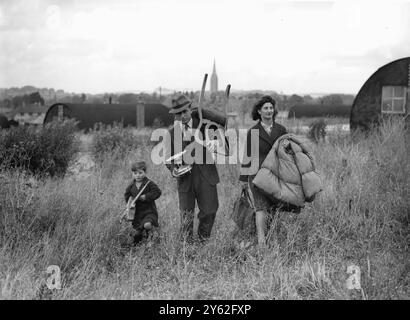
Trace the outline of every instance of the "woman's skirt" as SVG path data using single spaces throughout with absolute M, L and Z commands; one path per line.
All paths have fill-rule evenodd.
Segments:
M 261 211 L 270 212 L 274 213 L 277 210 L 286 211 L 284 212 L 300 213 L 301 208 L 288 203 L 284 203 L 280 201 L 272 199 L 265 194 L 264 192 L 254 185 L 252 181 L 256 175 L 248 175 L 248 181 L 249 187 L 251 191 L 253 199 L 254 209 L 256 211 Z

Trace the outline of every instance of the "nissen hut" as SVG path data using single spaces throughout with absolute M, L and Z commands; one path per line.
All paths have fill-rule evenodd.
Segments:
M 62 103 L 57 103 L 50 106 L 44 119 L 44 123 L 50 122 L 54 119 L 73 118 L 79 121 L 78 129 L 92 129 L 98 123 L 106 124 L 121 123 L 125 126 L 133 126 L 138 128 L 155 126 L 158 127 L 171 125 L 173 122 L 173 118 L 167 107 L 161 104 L 140 103 L 138 104 L 84 104 Z
M 10 127 L 9 122 L 7 117 L 1 114 L 0 115 L 0 128 L 2 129 L 6 129 Z
M 351 130 L 360 129 L 368 130 L 373 125 L 377 123 L 386 116 L 406 117 L 409 113 L 410 105 L 410 57 L 400 59 L 387 64 L 378 69 L 364 84 L 357 95 L 352 105 L 350 119 L 350 126 Z

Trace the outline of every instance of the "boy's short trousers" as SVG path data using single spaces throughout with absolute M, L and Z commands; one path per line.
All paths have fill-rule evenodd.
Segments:
M 152 213 L 147 213 L 149 214 L 145 214 L 143 217 L 139 217 L 136 215 L 134 220 L 132 223 L 133 227 L 136 229 L 143 229 L 145 223 L 150 222 L 153 227 L 158 227 L 158 219 L 156 215 Z

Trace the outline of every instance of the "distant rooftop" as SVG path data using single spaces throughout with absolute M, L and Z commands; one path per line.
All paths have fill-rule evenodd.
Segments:
M 45 105 L 43 106 L 36 104 L 30 104 L 28 105 L 16 108 L 13 112 L 14 114 L 23 113 L 46 113 L 48 109 L 48 106 Z

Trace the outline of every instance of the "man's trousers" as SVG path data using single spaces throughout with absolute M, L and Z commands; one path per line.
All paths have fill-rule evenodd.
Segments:
M 204 240 L 210 237 L 217 211 L 219 206 L 217 190 L 217 185 L 210 184 L 202 175 L 197 165 L 194 165 L 190 174 L 190 185 L 187 191 L 183 192 L 179 191 L 179 207 L 181 215 L 181 229 L 182 235 L 187 237 L 188 240 L 192 240 L 193 236 L 194 217 L 195 207 L 195 199 L 197 203 L 199 210 L 198 218 L 199 222 L 198 229 L 198 234 L 199 240 Z

